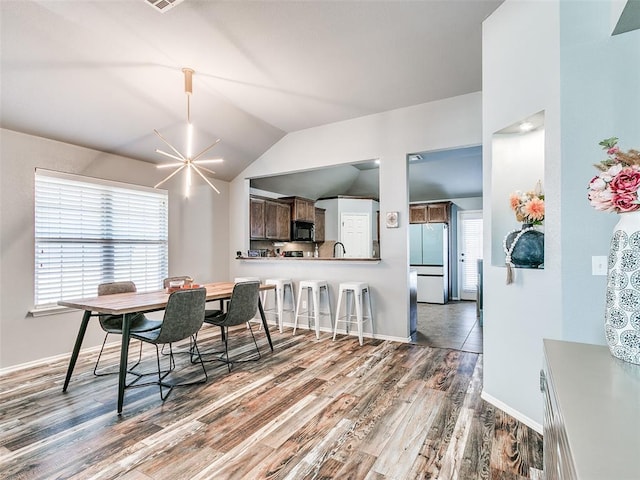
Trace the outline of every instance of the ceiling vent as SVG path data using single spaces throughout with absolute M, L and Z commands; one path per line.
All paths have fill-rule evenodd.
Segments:
M 163 13 L 167 12 L 177 5 L 183 2 L 185 0 L 145 0 L 145 3 L 147 3 L 155 9 Z

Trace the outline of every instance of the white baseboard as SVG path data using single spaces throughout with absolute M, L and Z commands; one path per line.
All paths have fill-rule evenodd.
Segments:
M 0 369 L 0 376 L 6 374 L 15 372 L 24 369 L 36 367 L 40 366 L 44 364 L 56 362 L 62 360 L 69 360 L 73 352 L 68 352 L 35 360 L 29 362 L 6 367 Z M 80 354 L 87 353 L 91 353 L 94 351 L 98 352 L 102 345 L 101 344 L 96 346 L 83 348 L 81 349 Z M 105 347 L 109 346 L 115 343 L 119 344 L 122 342 L 119 341 L 115 342 L 110 342 L 105 345 Z
M 411 337 L 400 337 L 377 334 L 372 334 L 369 332 L 363 332 L 363 337 L 368 338 L 383 340 L 395 341 L 402 343 L 407 343 L 411 342 Z M 320 327 L 319 329 L 321 332 L 325 332 L 329 333 L 333 336 L 333 330 L 328 327 Z M 297 328 L 298 330 L 302 329 L 307 330 L 314 330 L 314 327 L 310 328 L 306 325 L 298 325 Z M 355 337 L 357 337 L 357 328 L 354 332 L 353 328 L 348 335 Z M 286 322 L 282 324 L 285 327 L 293 328 L 293 323 L 288 323 Z M 338 329 L 338 335 L 347 335 L 346 331 Z
M 514 409 L 497 399 L 488 394 L 483 390 L 481 394 L 481 398 L 491 404 L 513 417 L 517 420 L 531 428 L 537 432 L 541 434 L 543 433 L 543 427 L 538 423 Z

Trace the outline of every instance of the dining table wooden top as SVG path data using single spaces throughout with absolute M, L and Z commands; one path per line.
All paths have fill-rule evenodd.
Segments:
M 170 293 L 165 290 L 140 293 L 126 293 L 106 295 L 88 298 L 64 300 L 58 302 L 59 305 L 72 308 L 99 313 L 118 315 L 129 313 L 140 312 L 164 309 L 167 304 Z M 230 298 L 234 286 L 234 282 L 217 282 L 199 285 L 206 289 L 206 300 L 210 301 Z M 259 289 L 262 291 L 276 288 L 274 285 L 269 285 L 261 284 Z

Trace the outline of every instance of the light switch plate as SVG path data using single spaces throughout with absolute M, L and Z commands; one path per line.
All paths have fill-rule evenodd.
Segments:
M 597 276 L 607 276 L 607 256 L 592 256 L 592 275 Z

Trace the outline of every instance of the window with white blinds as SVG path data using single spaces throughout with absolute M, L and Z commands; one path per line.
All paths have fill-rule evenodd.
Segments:
M 462 275 L 462 289 L 466 291 L 476 291 L 478 282 L 477 261 L 482 255 L 483 222 L 482 218 L 472 218 L 462 217 L 461 220 L 463 223 L 462 230 L 463 234 L 462 243 L 462 247 L 464 254 L 464 261 L 462 265 L 463 270 Z
M 35 308 L 44 308 L 55 305 L 58 300 L 96 296 L 99 283 L 130 280 L 135 283 L 138 291 L 159 290 L 168 271 L 168 199 L 166 191 L 38 169 L 35 174 Z

